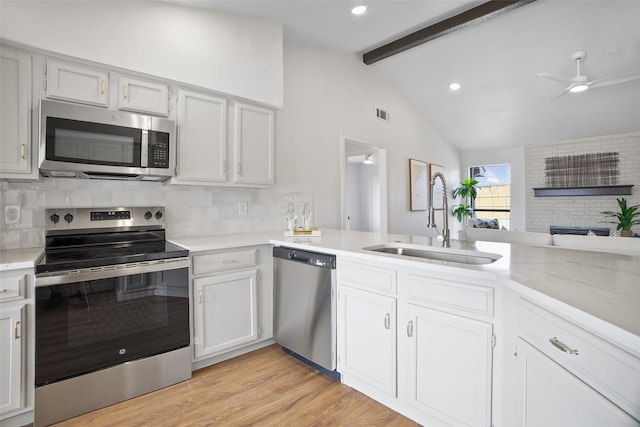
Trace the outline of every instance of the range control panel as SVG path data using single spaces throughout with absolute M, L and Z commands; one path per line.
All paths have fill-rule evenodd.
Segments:
M 47 233 L 59 231 L 69 231 L 104 228 L 150 227 L 155 229 L 164 228 L 164 215 L 165 209 L 162 207 L 145 207 L 125 208 L 120 207 L 116 208 L 60 208 L 46 209 L 45 217 L 46 221 L 45 229 Z

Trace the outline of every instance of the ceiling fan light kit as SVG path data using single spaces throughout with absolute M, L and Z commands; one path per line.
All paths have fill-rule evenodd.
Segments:
M 540 73 L 538 76 L 569 84 L 566 88 L 552 99 L 552 101 L 567 92 L 576 93 L 584 92 L 590 88 L 600 87 L 628 82 L 633 80 L 640 79 L 640 71 L 634 71 L 614 76 L 589 81 L 586 76 L 581 74 L 580 69 L 580 64 L 586 57 L 586 51 L 582 50 L 575 52 L 570 56 L 571 60 L 575 62 L 577 71 L 575 76 L 571 78 L 566 78 L 560 77 L 547 73 Z

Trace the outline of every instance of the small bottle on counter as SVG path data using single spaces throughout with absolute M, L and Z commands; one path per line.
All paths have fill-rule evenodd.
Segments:
M 304 230 L 311 230 L 312 226 L 313 226 L 311 209 L 309 205 L 308 196 L 305 200 L 302 212 L 303 226 Z
M 290 198 L 289 201 L 287 209 L 286 218 L 286 229 L 287 231 L 291 231 L 295 230 L 297 223 L 297 215 L 294 204 L 293 199 L 294 198 Z

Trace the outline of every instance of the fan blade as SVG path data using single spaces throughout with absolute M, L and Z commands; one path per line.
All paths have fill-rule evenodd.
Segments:
M 550 100 L 550 102 L 555 100 L 569 91 L 572 87 L 572 85 L 570 85 L 567 87 L 562 91 Z
M 640 79 L 640 71 L 634 71 L 615 76 L 599 79 L 593 81 L 588 84 L 590 88 L 600 87 L 605 86 L 624 83 L 633 80 Z
M 538 76 L 541 77 L 547 78 L 551 80 L 557 81 L 565 83 L 571 83 L 571 81 L 572 80 L 557 76 L 547 73 L 539 73 Z

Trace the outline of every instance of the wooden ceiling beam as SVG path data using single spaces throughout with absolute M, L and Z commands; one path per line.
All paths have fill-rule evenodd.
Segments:
M 472 24 L 480 23 L 537 0 L 518 0 L 514 1 L 506 0 L 492 0 L 478 6 L 419 30 L 363 54 L 363 62 L 367 65 L 371 64 L 445 35 L 465 28 Z

